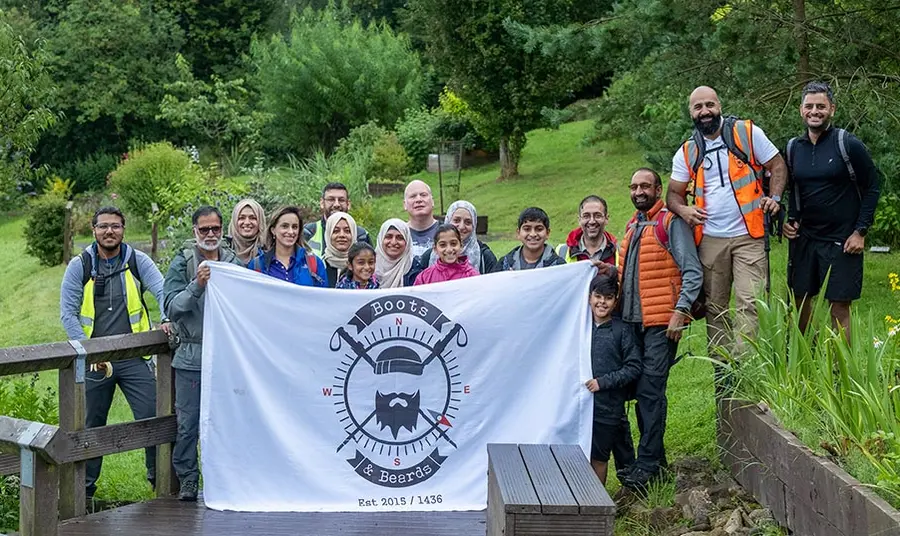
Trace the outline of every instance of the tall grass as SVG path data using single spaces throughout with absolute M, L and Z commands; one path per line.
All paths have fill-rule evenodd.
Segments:
M 862 315 L 852 312 L 850 338 L 832 328 L 828 305 L 820 298 L 814 303 L 811 321 L 806 333 L 800 332 L 798 311 L 791 301 L 775 298 L 770 301 L 758 300 L 759 324 L 758 336 L 748 341 L 750 352 L 730 366 L 734 381 L 734 394 L 737 398 L 766 403 L 786 426 L 812 448 L 831 454 L 855 476 L 875 486 L 882 495 L 896 506 L 900 504 L 900 381 L 900 351 L 896 329 L 888 330 L 870 314 Z M 860 455 L 875 470 L 856 470 L 856 464 L 843 463 Z

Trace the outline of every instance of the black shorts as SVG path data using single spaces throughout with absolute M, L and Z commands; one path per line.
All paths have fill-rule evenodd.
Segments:
M 818 295 L 827 275 L 828 283 L 825 292 L 825 299 L 837 302 L 850 302 L 860 298 L 863 284 L 863 254 L 848 254 L 843 251 L 843 243 L 815 240 L 800 235 L 791 245 L 789 284 L 798 302 L 805 297 Z
M 613 448 L 623 431 L 622 424 L 611 424 L 599 421 L 595 419 L 593 423 L 592 433 L 591 460 L 604 462 L 608 462 Z M 617 464 L 619 463 L 617 458 Z

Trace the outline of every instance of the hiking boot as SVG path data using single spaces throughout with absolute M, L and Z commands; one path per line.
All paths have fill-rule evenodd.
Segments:
M 196 502 L 198 495 L 198 483 L 194 481 L 186 481 L 181 483 L 179 495 L 179 500 L 189 502 Z

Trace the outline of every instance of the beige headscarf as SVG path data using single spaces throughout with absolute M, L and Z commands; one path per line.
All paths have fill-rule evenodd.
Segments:
M 267 227 L 266 218 L 263 209 L 259 203 L 253 199 L 248 198 L 240 201 L 235 205 L 229 226 L 229 235 L 231 236 L 232 248 L 239 259 L 246 264 L 250 259 L 256 255 L 257 249 L 265 247 L 265 231 Z M 256 237 L 252 239 L 243 238 L 240 234 L 238 228 L 238 218 L 241 211 L 246 207 L 250 207 L 257 217 L 258 225 L 258 232 Z
M 331 237 L 338 222 L 343 219 L 349 224 L 351 236 L 351 245 L 356 241 L 357 235 L 357 225 L 353 217 L 344 212 L 335 212 L 326 220 L 324 237 L 325 245 L 325 252 L 322 259 L 330 266 L 343 270 L 346 268 L 348 260 L 348 251 L 341 252 L 334 248 Z
M 380 288 L 398 288 L 404 286 L 404 276 L 410 269 L 413 263 L 411 236 L 407 223 L 396 217 L 383 222 L 378 235 L 376 249 L 376 275 Z M 392 227 L 403 235 L 406 241 L 406 250 L 395 260 L 390 260 L 383 247 L 384 237 Z

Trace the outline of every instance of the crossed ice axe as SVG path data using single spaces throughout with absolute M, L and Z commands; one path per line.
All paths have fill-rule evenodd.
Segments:
M 438 341 L 432 348 L 430 353 L 422 363 L 423 368 L 436 358 L 442 355 L 453 338 L 457 336 L 457 344 L 461 347 L 467 345 L 467 335 L 462 326 L 457 323 L 450 330 L 445 337 Z M 343 327 L 339 327 L 335 334 L 345 341 L 359 358 L 365 360 L 375 372 L 377 365 L 360 342 L 349 335 Z M 377 410 L 373 410 L 362 422 L 354 426 L 347 436 L 337 449 L 338 453 L 351 439 L 355 440 L 355 435 L 362 430 L 375 415 Z M 452 445 L 457 446 L 448 435 L 420 408 L 419 413 L 427 423 Z M 340 343 L 335 347 L 332 343 L 332 350 L 340 349 Z

